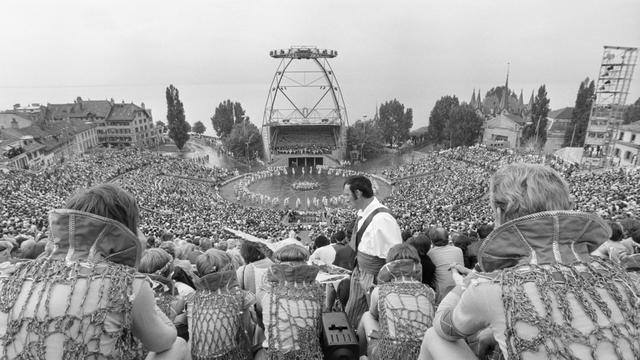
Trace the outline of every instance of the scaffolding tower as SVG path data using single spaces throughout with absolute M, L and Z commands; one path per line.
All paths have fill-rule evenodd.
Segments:
M 336 76 L 329 63 L 329 59 L 333 59 L 338 55 L 338 51 L 307 46 L 294 46 L 288 49 L 271 50 L 269 54 L 273 59 L 280 59 L 280 63 L 273 78 L 266 101 L 262 129 L 262 135 L 266 159 L 271 160 L 271 146 L 280 132 L 285 132 L 287 128 L 296 128 L 306 127 L 310 133 L 319 127 L 331 127 L 336 136 L 337 154 L 342 159 L 346 154 L 346 144 L 348 121 L 346 106 Z
M 605 46 L 601 63 L 589 120 L 585 142 L 583 162 L 590 165 L 605 166 L 611 163 L 611 158 L 615 144 L 615 135 L 623 121 L 623 115 L 631 81 L 638 57 L 638 49 L 631 47 Z

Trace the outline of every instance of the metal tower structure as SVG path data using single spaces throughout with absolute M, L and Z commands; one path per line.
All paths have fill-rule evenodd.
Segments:
M 334 58 L 338 55 L 337 51 L 305 46 L 294 46 L 288 49 L 270 50 L 270 57 L 277 59 L 281 59 L 270 86 L 265 106 L 262 130 L 264 149 L 267 160 L 271 160 L 271 146 L 278 135 L 278 129 L 285 131 L 287 127 L 298 127 L 309 126 L 308 131 L 313 131 L 313 127 L 321 126 L 334 128 L 336 136 L 335 142 L 337 146 L 339 157 L 343 158 L 346 154 L 346 141 L 348 122 L 347 112 L 343 97 L 336 76 L 329 63 L 329 59 Z
M 615 143 L 615 135 L 623 119 L 624 107 L 635 67 L 638 59 L 638 49 L 630 47 L 604 46 L 604 50 L 595 91 L 595 97 L 591 109 L 587 131 L 583 161 L 602 166 L 606 164 L 612 154 Z

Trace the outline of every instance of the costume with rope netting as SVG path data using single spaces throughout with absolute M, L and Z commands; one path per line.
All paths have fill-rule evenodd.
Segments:
M 133 320 L 132 316 L 134 283 L 145 279 L 134 272 L 142 255 L 142 246 L 136 235 L 122 223 L 97 215 L 69 209 L 57 209 L 49 212 L 50 254 L 35 260 L 17 264 L 12 274 L 0 276 L 0 323 L 5 322 L 4 326 L 0 326 L 0 359 L 138 359 L 139 342 L 133 335 Z
M 561 264 L 535 265 L 524 265 L 503 271 L 499 279 L 502 287 L 503 303 L 506 313 L 506 340 L 508 359 L 523 359 L 523 353 L 544 351 L 549 359 L 578 359 L 572 350 L 571 346 L 581 346 L 590 349 L 592 359 L 599 359 L 598 352 L 604 345 L 613 350 L 617 359 L 624 359 L 623 353 L 632 354 L 634 359 L 640 359 L 640 288 L 619 266 L 608 261 L 595 259 L 590 263 L 576 263 L 570 266 Z M 627 322 L 614 324 L 609 321 L 612 315 L 612 310 L 603 297 L 609 297 L 625 318 Z M 588 332 L 582 332 L 573 328 L 572 324 L 579 316 L 591 322 L 592 330 Z M 525 288 L 525 284 L 533 284 L 538 295 L 538 301 L 542 301 L 542 308 L 535 306 Z M 523 326 L 536 328 L 536 335 L 524 338 L 517 333 Z M 570 297 L 579 304 L 579 310 L 570 304 Z M 561 321 L 553 318 L 553 313 L 561 315 Z
M 320 342 L 321 322 L 321 315 L 324 298 L 324 288 L 315 279 L 319 269 L 315 266 L 305 265 L 274 264 L 267 273 L 268 291 L 268 305 L 263 304 L 263 311 L 269 311 L 268 322 L 265 316 L 265 324 L 268 337 L 268 347 L 267 352 L 269 360 L 322 360 L 323 358 Z
M 417 359 L 422 341 L 425 332 L 432 324 L 434 313 L 435 294 L 433 290 L 420 282 L 421 276 L 421 266 L 412 260 L 406 259 L 387 263 L 380 271 L 378 278 L 379 297 L 378 304 L 379 313 L 380 337 L 379 343 L 374 354 L 368 354 L 374 359 Z
M 243 320 L 247 306 L 245 299 L 247 293 L 239 288 L 235 271 L 231 270 L 208 274 L 202 277 L 196 281 L 196 292 L 187 299 L 187 308 L 189 319 L 188 323 L 192 358 L 198 360 L 220 359 L 225 360 L 240 360 L 249 358 L 251 343 L 247 327 Z
M 132 334 L 131 301 L 134 276 L 134 271 L 131 267 L 110 263 L 75 263 L 67 264 L 61 259 L 40 258 L 35 260 L 17 264 L 15 271 L 11 276 L 0 280 L 0 311 L 6 314 L 6 332 L 0 339 L 2 347 L 2 359 L 46 359 L 48 341 L 62 342 L 63 359 L 136 359 L 138 343 Z M 61 314 L 56 316 L 49 313 L 53 290 L 60 286 L 67 286 L 71 288 L 66 299 L 66 310 Z M 122 326 L 118 331 L 108 330 L 105 320 L 110 313 L 122 314 Z M 87 297 L 90 290 L 96 290 L 91 284 L 99 283 L 98 304 L 87 304 Z M 108 354 L 101 353 L 101 343 L 107 338 L 115 340 L 114 351 Z M 87 281 L 86 289 L 82 291 L 76 287 L 80 278 Z M 26 294 L 26 298 L 20 307 L 15 306 L 18 299 Z M 15 341 L 19 334 L 21 345 Z M 46 314 L 39 314 L 44 310 Z

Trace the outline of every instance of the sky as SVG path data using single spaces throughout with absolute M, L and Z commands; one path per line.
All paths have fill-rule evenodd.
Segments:
M 171 84 L 178 87 L 188 122 L 202 121 L 211 133 L 210 118 L 218 104 L 227 99 L 240 102 L 253 123 L 261 125 L 270 84 L 279 62 L 269 56 L 269 50 L 301 45 L 337 50 L 339 55 L 330 62 L 342 90 L 350 123 L 375 113 L 376 105 L 395 99 L 413 109 L 414 128 L 427 125 L 430 111 L 438 99 L 446 95 L 455 95 L 468 102 L 474 89 L 481 89 L 483 98 L 487 89 L 504 84 L 508 62 L 510 66 L 509 87 L 528 100 L 532 91 L 545 83 L 552 110 L 574 105 L 578 85 L 584 78 L 597 76 L 604 45 L 640 47 L 640 0 L 539 0 L 359 1 L 337 0 L 311 1 L 301 0 L 129 1 L 22 1 L 9 0 L 2 3 L 3 15 L 0 21 L 0 109 L 10 109 L 16 103 L 69 103 L 77 97 L 143 103 L 152 110 L 154 120 L 166 121 L 165 88 Z M 627 103 L 634 102 L 640 95 L 640 69 L 636 68 Z

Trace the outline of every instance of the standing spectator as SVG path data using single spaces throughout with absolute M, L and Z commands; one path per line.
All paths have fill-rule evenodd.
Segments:
M 361 316 L 369 308 L 369 292 L 376 281 L 376 277 L 381 267 L 385 264 L 385 260 L 389 250 L 393 246 L 402 243 L 402 237 L 400 228 L 396 220 L 388 209 L 380 203 L 374 195 L 371 181 L 364 176 L 358 175 L 347 179 L 344 184 L 343 195 L 348 198 L 351 206 L 357 210 L 357 218 L 351 238 L 350 245 L 356 252 L 357 265 L 354 270 L 351 280 L 349 298 L 345 310 L 350 322 L 354 328 L 358 326 Z
M 436 300 L 438 304 L 444 297 L 455 285 L 452 275 L 451 268 L 453 264 L 464 264 L 462 249 L 449 244 L 448 239 L 449 235 L 447 230 L 443 228 L 434 228 L 428 229 L 428 236 L 431 240 L 434 246 L 427 254 L 434 264 L 436 268 Z

